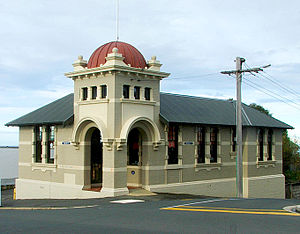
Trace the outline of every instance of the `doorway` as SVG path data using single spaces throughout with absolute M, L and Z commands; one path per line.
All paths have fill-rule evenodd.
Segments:
M 101 186 L 102 184 L 102 175 L 103 149 L 103 145 L 101 135 L 99 129 L 95 128 L 92 133 L 91 140 L 91 186 L 94 187 Z
M 128 135 L 127 148 L 127 185 L 130 187 L 141 187 L 142 185 L 142 143 L 143 145 L 142 135 L 138 129 L 134 128 L 135 129 L 132 129 Z

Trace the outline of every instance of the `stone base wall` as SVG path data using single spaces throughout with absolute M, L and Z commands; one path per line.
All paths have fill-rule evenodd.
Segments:
M 179 194 L 205 195 L 207 196 L 228 197 L 234 197 L 235 195 L 235 178 L 231 178 L 227 179 L 221 179 L 211 180 L 199 181 L 180 183 L 165 184 L 148 186 L 144 188 L 152 192 L 170 193 Z
M 59 183 L 50 182 L 25 179 L 16 179 L 16 199 L 79 199 L 98 198 L 111 197 L 123 195 L 128 194 L 128 188 L 120 189 L 108 189 L 102 188 L 101 192 L 97 192 L 89 191 L 82 190 L 82 186 L 78 185 L 74 185 Z
M 236 178 L 229 178 L 227 179 L 221 179 L 198 181 L 181 183 L 177 183 L 154 185 L 147 186 L 144 188 L 152 192 L 174 193 L 177 194 L 187 194 L 200 195 L 220 197 L 236 197 Z M 281 174 L 277 175 L 265 176 L 246 178 L 244 180 L 244 198 L 285 198 L 285 193 L 284 189 L 285 177 Z
M 263 176 L 255 177 L 249 177 L 251 178 L 244 179 L 244 183 L 249 185 L 244 189 L 244 190 L 246 197 L 251 198 L 275 198 L 284 199 L 285 197 L 285 178 L 283 174 L 280 174 L 276 175 Z

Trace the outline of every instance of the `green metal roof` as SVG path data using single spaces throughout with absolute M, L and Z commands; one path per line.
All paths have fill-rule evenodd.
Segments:
M 51 125 L 49 124 L 58 125 L 65 125 L 73 122 L 73 93 L 66 96 L 55 101 L 36 110 L 6 124 L 6 126 L 20 126 L 41 125 Z
M 165 93 L 160 93 L 160 116 L 162 120 L 168 123 L 204 124 L 215 125 L 224 125 L 235 126 L 235 102 L 231 101 L 181 95 Z M 65 125 L 73 122 L 73 93 L 66 96 L 38 109 L 6 124 L 6 126 L 46 125 L 54 124 L 61 125 Z M 258 111 L 244 104 L 242 104 L 243 112 L 242 117 L 244 126 L 267 127 L 289 129 L 292 127 L 276 119 Z
M 234 126 L 236 124 L 235 119 L 235 110 L 236 102 L 234 101 L 214 99 L 190 96 L 173 94 L 165 93 L 161 93 L 160 98 L 160 115 L 163 120 L 167 122 L 179 123 L 194 124 L 224 125 Z M 267 127 L 289 129 L 292 127 L 280 121 L 244 104 L 242 106 L 242 120 L 243 126 Z

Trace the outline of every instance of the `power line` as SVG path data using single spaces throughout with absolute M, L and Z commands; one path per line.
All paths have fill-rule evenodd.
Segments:
M 249 86 L 261 92 L 282 102 L 298 110 L 300 110 L 300 108 L 296 107 L 299 106 L 299 105 L 293 101 L 275 93 L 253 82 L 245 78 L 245 75 L 244 78 L 244 83 Z M 294 105 L 293 105 L 285 100 L 282 99 L 286 99 L 289 101 L 294 103 Z M 250 73 L 251 75 L 256 76 L 258 75 L 251 73 Z M 231 75 L 229 75 L 232 78 L 236 78 Z M 282 98 L 278 98 L 280 97 L 281 97 Z M 280 96 L 278 97 L 276 96 Z M 297 106 L 295 106 L 296 104 Z M 268 92 L 265 92 L 266 91 Z
M 280 88 L 284 91 L 288 93 L 289 94 L 291 94 L 298 98 L 300 98 L 300 95 L 296 92 L 290 88 L 284 86 L 277 81 L 273 79 L 273 80 L 268 77 L 264 75 L 259 72 L 258 71 L 258 75 L 251 73 L 252 75 L 258 77 L 256 78 L 261 78 L 258 76 L 262 76 L 263 77 L 272 83 Z M 246 67 L 250 68 L 246 63 L 245 64 Z M 269 75 L 270 76 L 269 74 L 264 71 L 261 71 Z
M 285 87 L 278 82 L 275 81 L 260 73 L 258 74 L 260 75 L 268 80 L 282 88 L 284 90 L 285 90 L 291 94 L 297 97 L 298 98 L 300 98 L 300 95 L 296 92 L 290 88 Z
M 270 77 L 274 79 L 273 80 L 277 82 L 277 83 L 281 83 L 277 80 L 279 79 L 277 79 L 273 76 L 264 71 L 262 72 L 264 73 Z M 299 95 L 299 92 L 294 90 L 291 88 L 286 86 L 289 90 L 293 92 L 294 94 Z
M 166 80 L 180 79 L 195 78 L 195 80 L 198 78 L 203 77 L 215 75 L 219 75 L 219 73 L 207 73 L 209 74 L 198 75 L 186 76 L 170 77 L 163 79 Z
M 273 94 L 274 95 L 278 96 L 291 102 L 295 104 L 296 105 L 300 105 L 298 104 L 292 100 L 278 94 L 268 89 L 263 87 L 263 86 L 260 85 L 255 83 L 248 79 L 246 79 L 247 81 L 258 87 L 260 87 L 260 88 L 265 90 Z
M 300 105 L 294 101 L 286 97 L 280 95 L 260 85 L 253 82 L 248 79 L 245 78 L 245 80 L 246 80 L 256 86 L 261 88 L 262 89 L 267 91 L 273 94 L 274 95 L 278 96 L 289 101 L 290 102 L 294 103 L 294 105 L 296 105 L 300 107 Z M 257 75 L 253 74 L 251 75 L 255 76 Z
M 297 106 L 292 105 L 288 102 L 286 102 L 286 101 L 279 98 L 274 95 L 270 94 L 266 92 L 261 88 L 254 86 L 256 85 L 251 85 L 248 80 L 244 80 L 244 83 L 249 86 L 265 94 L 278 100 L 290 106 L 295 108 L 296 109 L 300 110 L 300 108 L 295 107 Z

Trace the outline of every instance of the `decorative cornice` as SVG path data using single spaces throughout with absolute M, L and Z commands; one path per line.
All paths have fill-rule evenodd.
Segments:
M 167 73 L 153 70 L 144 68 L 145 69 L 139 68 L 137 68 L 128 66 L 112 65 L 104 66 L 103 64 L 103 66 L 87 69 L 86 67 L 85 69 L 71 72 L 65 73 L 65 76 L 75 79 L 77 78 L 81 78 L 88 77 L 94 74 L 99 73 L 103 73 L 117 71 L 131 73 L 135 73 L 141 75 L 153 77 L 161 79 L 162 78 L 168 77 L 171 73 Z

